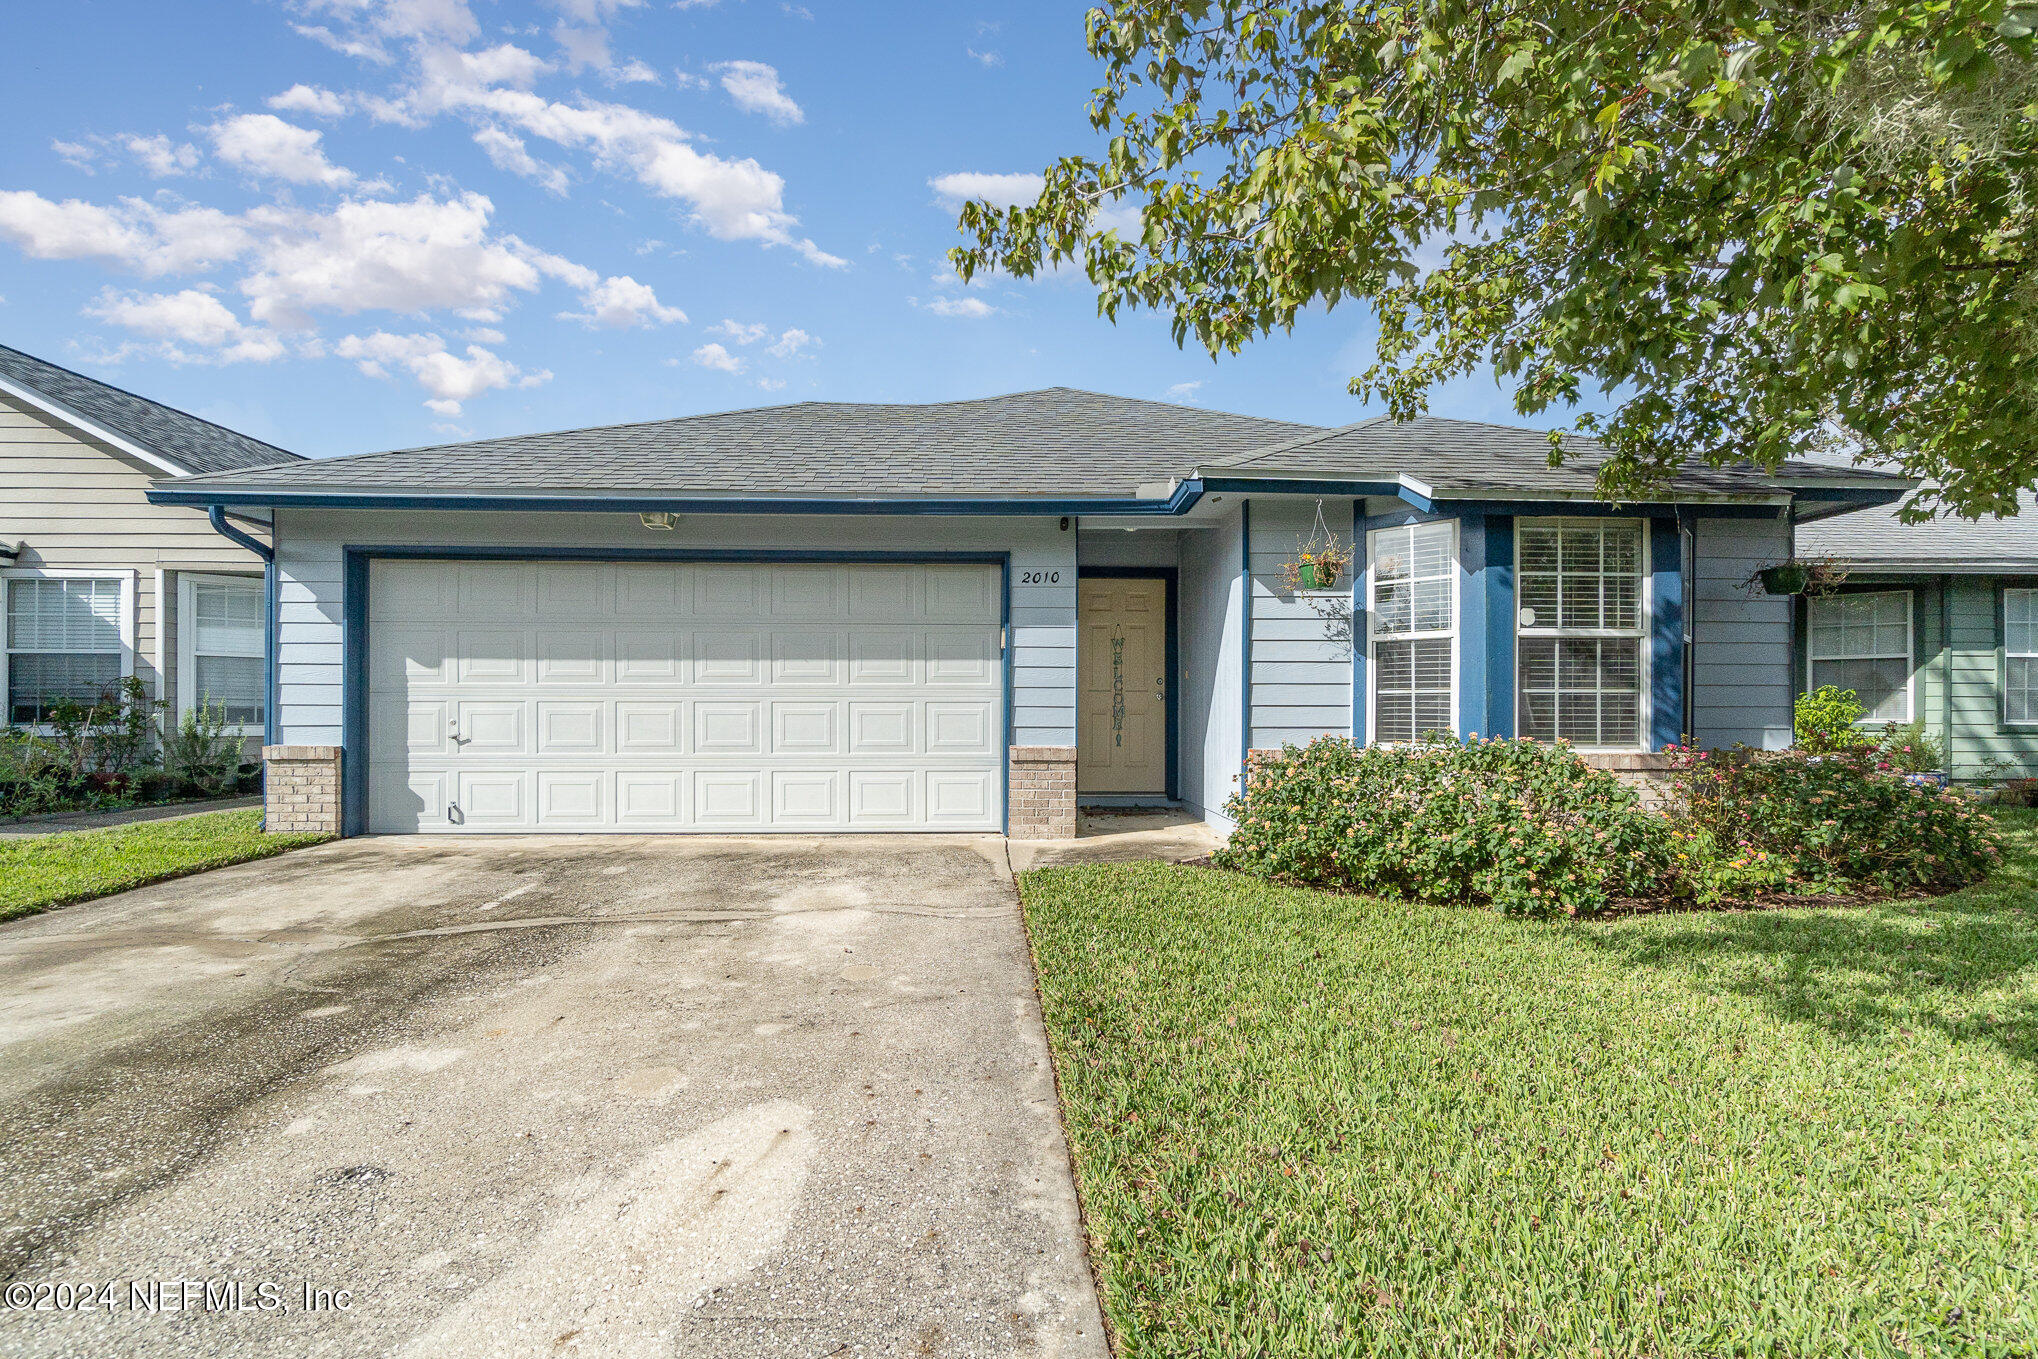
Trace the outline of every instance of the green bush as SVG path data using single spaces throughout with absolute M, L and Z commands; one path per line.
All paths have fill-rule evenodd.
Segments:
M 2002 848 L 1991 819 L 1968 795 L 1910 781 L 1883 766 L 1878 750 L 1858 748 L 1816 754 L 1800 749 L 1761 753 L 1740 747 L 1727 751 L 1675 750 L 1675 776 L 1687 825 L 1709 836 L 1715 848 L 1742 855 L 1758 853 L 1786 864 L 1789 882 L 1800 891 L 1947 892 L 1982 880 L 2000 861 Z
M 1864 711 L 1854 690 L 1843 690 L 1827 684 L 1809 694 L 1799 695 L 1794 705 L 1794 738 L 1799 748 L 1813 754 L 1864 747 L 1871 744 L 1870 738 L 1856 726 Z
M 1877 744 L 1878 755 L 1883 763 L 1900 773 L 1937 771 L 1946 768 L 1943 744 L 1928 731 L 1924 720 L 1920 718 L 1909 724 L 1890 723 L 1885 726 Z
M 1591 769 L 1568 747 L 1525 740 L 1439 738 L 1414 745 L 1356 747 L 1345 738 L 1326 737 L 1262 758 L 1225 811 L 1239 826 L 1215 860 L 1220 866 L 1287 883 L 1435 902 L 1490 905 L 1502 911 L 1540 915 L 1594 913 L 1620 898 L 1689 893 L 1678 870 L 1680 845 L 1668 820 L 1643 809 L 1635 792 L 1611 774 Z

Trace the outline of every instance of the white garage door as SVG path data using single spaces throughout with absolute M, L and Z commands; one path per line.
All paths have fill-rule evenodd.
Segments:
M 1000 568 L 979 564 L 593 563 L 378 560 L 369 568 L 369 826 L 374 832 L 996 830 L 1002 826 L 1004 720 Z

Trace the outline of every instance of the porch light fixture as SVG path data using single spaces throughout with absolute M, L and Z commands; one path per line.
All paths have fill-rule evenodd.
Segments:
M 642 525 L 646 530 L 669 531 L 675 530 L 681 518 L 677 513 L 666 511 L 656 511 L 652 512 L 641 512 L 639 516 Z

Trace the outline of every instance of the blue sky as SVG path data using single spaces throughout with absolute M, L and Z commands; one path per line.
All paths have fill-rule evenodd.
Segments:
M 1061 384 L 1335 425 L 1375 413 L 1344 390 L 1371 355 L 1370 315 L 1350 306 L 1217 362 L 1171 343 L 1164 317 L 1139 313 L 1104 322 L 1081 276 L 963 288 L 946 267 L 957 192 L 1013 193 L 1054 156 L 1094 146 L 1083 108 L 1099 73 L 1083 48 L 1083 5 L 672 0 L 289 0 L 195 5 L 71 0 L 9 15 L 10 74 L 0 101 L 0 340 L 313 456 L 812 399 L 928 402 Z M 1465 381 L 1432 400 L 1437 413 L 1512 421 L 1508 400 L 1487 381 Z

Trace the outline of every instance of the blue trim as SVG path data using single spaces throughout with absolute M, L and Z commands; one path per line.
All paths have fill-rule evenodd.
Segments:
M 1251 568 L 1252 549 L 1250 500 L 1242 500 L 1241 505 L 1241 540 L 1242 544 L 1240 568 L 1242 589 L 1241 668 L 1241 736 L 1240 791 L 1244 792 L 1244 784 L 1253 738 L 1252 684 L 1253 646 L 1253 578 Z
M 1657 518 L 1650 520 L 1651 726 L 1649 749 L 1660 750 L 1681 740 L 1684 705 L 1684 638 L 1682 548 L 1678 519 Z
M 331 492 L 187 488 L 169 485 L 149 489 L 150 503 L 211 507 L 232 505 L 407 510 L 421 509 L 614 513 L 657 511 L 703 514 L 934 515 L 1044 515 L 1174 516 L 1186 513 L 1203 495 L 1203 483 L 1192 479 L 1179 482 L 1168 498 L 1106 497 L 962 497 L 926 498 L 844 497 L 837 498 L 653 496 L 639 493 L 618 496 L 538 494 Z
M 1457 732 L 1462 740 L 1476 733 L 1490 734 L 1487 718 L 1490 701 L 1488 674 L 1489 651 L 1487 637 L 1488 612 L 1486 601 L 1491 586 L 1484 514 L 1474 511 L 1458 516 L 1458 636 L 1457 640 L 1458 690 Z
M 1179 569 L 1175 567 L 1143 566 L 1084 566 L 1078 565 L 1078 588 L 1083 578 L 1120 579 L 1161 579 L 1165 588 L 1164 666 L 1165 728 L 1166 752 L 1164 794 L 1170 802 L 1178 800 L 1179 710 L 1180 670 L 1178 628 Z M 1081 645 L 1080 592 L 1078 606 L 1078 649 Z M 1081 715 L 1079 706 L 1077 721 L 1080 729 Z M 1080 657 L 1077 671 L 1080 685 Z M 1078 748 L 1081 737 L 1078 729 Z
M 1484 519 L 1486 565 L 1485 624 L 1487 701 L 1483 733 L 1489 737 L 1510 738 L 1515 734 L 1515 682 L 1517 606 L 1515 584 L 1515 553 L 1514 518 L 1508 514 L 1489 514 Z
M 1356 747 L 1367 743 L 1368 682 L 1367 659 L 1369 621 L 1367 616 L 1365 591 L 1368 554 L 1365 499 L 1355 498 L 1352 507 L 1352 547 L 1350 625 L 1351 667 L 1351 720 L 1350 737 Z
M 1015 647 L 1012 632 L 1012 575 L 1009 552 L 998 554 L 1001 577 L 1001 642 L 1006 736 L 1001 745 L 1001 832 L 1009 838 L 1011 821 L 1011 787 L 1010 783 L 1011 751 L 1016 735 Z
M 367 823 L 369 596 L 369 565 L 375 559 L 492 560 L 829 562 L 834 563 L 970 563 L 999 565 L 1003 584 L 1001 605 L 1006 739 L 1003 748 L 1002 825 L 1010 833 L 1010 750 L 1016 731 L 1016 696 L 1011 621 L 1012 575 L 1009 552 L 914 552 L 801 550 L 617 549 L 542 547 L 464 547 L 399 544 L 343 546 L 342 770 L 343 835 L 365 834 Z

